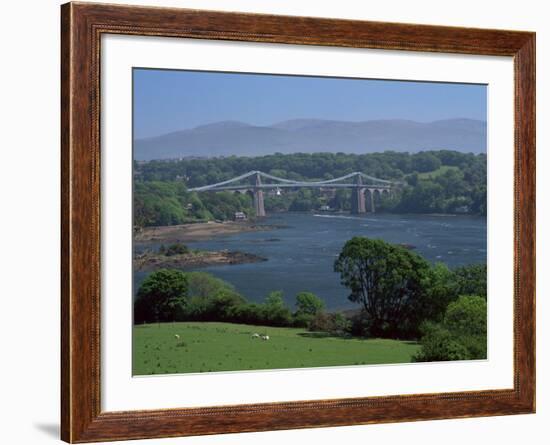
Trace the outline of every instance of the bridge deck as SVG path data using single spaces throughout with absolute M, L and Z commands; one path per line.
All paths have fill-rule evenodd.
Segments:
M 351 188 L 372 189 L 389 190 L 393 187 L 387 185 L 351 184 L 334 184 L 312 183 L 297 183 L 295 184 L 266 184 L 256 185 L 224 186 L 206 189 L 201 187 L 189 189 L 189 191 L 223 191 L 253 189 L 267 189 L 290 188 L 322 188 L 326 189 L 341 188 Z

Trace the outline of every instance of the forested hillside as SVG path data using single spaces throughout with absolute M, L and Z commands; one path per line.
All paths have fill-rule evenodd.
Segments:
M 254 216 L 251 196 L 227 192 L 207 193 L 190 193 L 186 189 L 223 181 L 253 170 L 258 170 L 287 179 L 308 181 L 335 178 L 355 171 L 359 171 L 379 178 L 404 181 L 405 185 L 390 198 L 386 197 L 379 202 L 377 208 L 381 211 L 405 213 L 462 213 L 486 215 L 486 155 L 467 154 L 446 150 L 421 152 L 416 154 L 388 152 L 359 155 L 341 153 L 279 154 L 257 157 L 238 157 L 187 159 L 167 161 L 136 162 L 134 166 L 135 186 L 134 190 L 135 222 L 137 226 L 180 224 L 198 220 L 231 219 L 236 211 L 243 211 L 250 217 Z M 351 190 L 341 189 L 330 195 L 314 189 L 303 189 L 265 197 L 266 212 L 285 211 L 312 211 L 328 205 L 332 210 L 349 210 Z

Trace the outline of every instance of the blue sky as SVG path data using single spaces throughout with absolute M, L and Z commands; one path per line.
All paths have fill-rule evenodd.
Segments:
M 306 118 L 358 121 L 381 119 L 408 119 L 423 122 L 453 118 L 466 118 L 486 120 L 486 86 L 482 85 L 400 81 L 268 75 L 262 74 L 245 74 L 168 70 L 134 69 L 134 137 L 139 138 L 159 135 L 217 121 L 234 120 L 256 125 L 268 125 L 289 119 Z

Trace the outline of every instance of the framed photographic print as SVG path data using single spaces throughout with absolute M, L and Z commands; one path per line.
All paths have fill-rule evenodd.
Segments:
M 535 411 L 535 34 L 524 32 L 126 6 L 71 3 L 62 5 L 62 439 L 70 443 L 527 413 Z

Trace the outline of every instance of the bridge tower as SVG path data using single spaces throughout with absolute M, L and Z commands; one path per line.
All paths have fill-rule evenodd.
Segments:
M 368 194 L 368 200 L 367 211 L 373 213 L 375 212 L 375 206 L 374 195 L 375 191 L 372 189 L 366 189 L 365 192 L 366 193 Z
M 255 185 L 253 189 L 253 194 L 255 211 L 257 217 L 265 217 L 266 215 L 264 204 L 263 190 L 258 186 L 262 186 L 261 177 L 258 171 L 255 174 Z
M 352 214 L 361 214 L 366 213 L 365 198 L 365 188 L 362 187 L 363 184 L 361 175 L 357 174 L 356 177 L 356 184 L 354 188 L 353 186 L 352 193 L 352 203 L 351 210 Z

